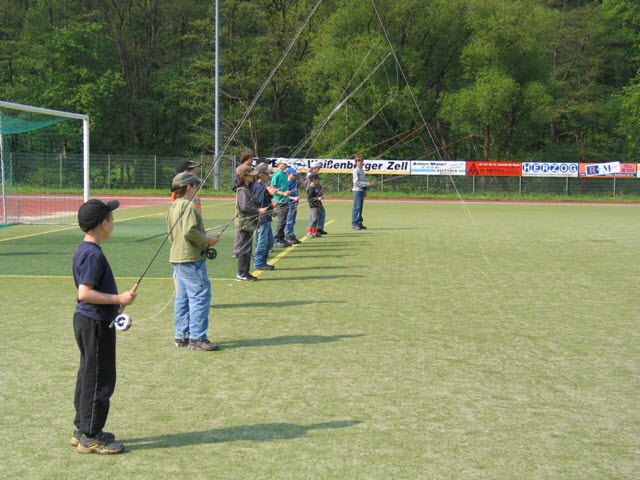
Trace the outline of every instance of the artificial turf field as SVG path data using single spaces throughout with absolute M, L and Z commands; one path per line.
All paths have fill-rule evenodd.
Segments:
M 16 226 L 0 229 L 0 300 L 3 312 L 0 348 L 0 430 L 2 434 L 1 478 L 10 478 L 395 479 L 606 479 L 637 478 L 640 471 L 639 281 L 640 205 L 479 204 L 365 201 L 366 232 L 350 230 L 350 202 L 327 202 L 328 237 L 307 240 L 279 255 L 274 272 L 263 272 L 258 283 L 237 283 L 231 251 L 233 228 L 226 231 L 217 260 L 208 262 L 213 292 L 209 336 L 224 345 L 220 352 L 196 352 L 173 347 L 170 265 L 165 248 L 141 284 L 137 301 L 127 311 L 134 321 L 131 330 L 118 333 L 118 382 L 107 425 L 128 448 L 117 456 L 78 455 L 68 442 L 73 429 L 73 395 L 78 355 L 71 324 L 75 293 L 70 270 L 72 253 L 83 236 L 77 227 Z M 121 290 L 131 288 L 163 240 L 165 206 L 117 211 L 114 236 L 104 247 Z M 204 200 L 205 224 L 218 226 L 234 216 L 229 201 Z M 297 234 L 305 229 L 306 208 L 300 209 Z

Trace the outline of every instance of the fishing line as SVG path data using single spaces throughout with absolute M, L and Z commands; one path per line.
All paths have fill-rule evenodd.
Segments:
M 304 22 L 267 78 L 264 82 L 248 108 L 230 135 L 227 141 L 215 160 L 209 168 L 202 179 L 202 183 L 198 185 L 193 196 L 189 199 L 187 204 L 171 227 L 142 274 L 131 290 L 131 292 L 136 292 L 140 284 L 169 238 L 178 223 L 195 197 L 197 197 L 204 184 L 219 163 L 226 150 L 234 139 L 275 74 L 284 61 L 322 2 L 322 0 L 318 0 L 306 18 Z M 118 312 L 118 316 L 112 321 L 111 326 L 123 331 L 128 329 L 131 325 L 131 321 L 127 314 L 123 314 L 124 306 L 121 306 Z

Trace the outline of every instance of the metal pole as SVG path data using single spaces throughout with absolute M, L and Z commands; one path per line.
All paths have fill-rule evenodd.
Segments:
M 59 155 L 59 187 L 62 188 L 63 179 L 62 170 L 62 163 L 63 159 L 62 155 L 63 154 Z
M 613 180 L 613 196 L 615 197 L 617 194 L 616 181 L 616 177 L 614 177 Z
M 157 189 L 157 155 L 154 155 L 154 189 Z
M 219 116 L 220 112 L 219 107 L 219 0 L 216 0 L 215 5 L 215 121 L 214 160 L 215 164 L 214 171 L 214 190 L 220 190 L 220 169 L 219 146 L 219 140 L 220 120 Z
M 107 188 L 110 189 L 111 187 L 110 183 L 111 179 L 111 156 L 109 153 L 108 158 L 107 179 Z

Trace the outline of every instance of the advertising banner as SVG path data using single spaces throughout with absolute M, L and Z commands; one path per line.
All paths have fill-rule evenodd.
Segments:
M 522 172 L 522 163 L 492 162 L 467 162 L 467 168 L 466 172 L 467 176 L 521 176 Z
M 322 163 L 320 173 L 351 173 L 355 167 L 355 161 L 352 159 L 315 159 L 309 158 L 305 159 L 287 158 L 287 162 L 291 162 L 292 166 L 300 172 L 305 172 L 309 170 L 311 163 L 316 162 Z M 367 174 L 389 174 L 408 175 L 410 172 L 410 167 L 411 161 L 407 160 L 366 160 L 365 158 L 363 168 Z M 267 160 L 271 167 L 275 168 L 278 157 L 268 157 Z
M 420 161 L 412 161 L 410 170 L 412 175 L 466 175 L 466 162 L 462 161 L 434 161 L 422 160 Z
M 579 163 L 565 163 L 543 162 L 522 162 L 522 177 L 578 177 L 579 167 Z
M 637 177 L 637 164 L 624 164 L 616 162 L 602 164 L 584 163 L 579 164 L 579 176 L 587 178 L 630 178 Z

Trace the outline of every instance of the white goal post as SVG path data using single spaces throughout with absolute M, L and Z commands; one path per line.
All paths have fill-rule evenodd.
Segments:
M 89 115 L 37 107 L 4 101 L 0 101 L 0 170 L 2 173 L 2 198 L 3 216 L 0 220 L 6 224 L 10 220 L 7 216 L 8 205 L 7 204 L 7 179 L 5 173 L 7 171 L 6 158 L 12 153 L 7 151 L 7 137 L 16 132 L 14 127 L 13 132 L 9 124 L 11 120 L 15 123 L 20 122 L 14 117 L 10 118 L 6 114 L 25 115 L 20 112 L 64 119 L 82 120 L 82 143 L 81 147 L 82 153 L 82 192 L 83 202 L 89 200 L 90 194 L 90 185 L 89 166 L 90 162 Z M 36 131 L 40 128 L 36 125 L 32 127 L 25 126 L 23 132 L 32 131 Z

